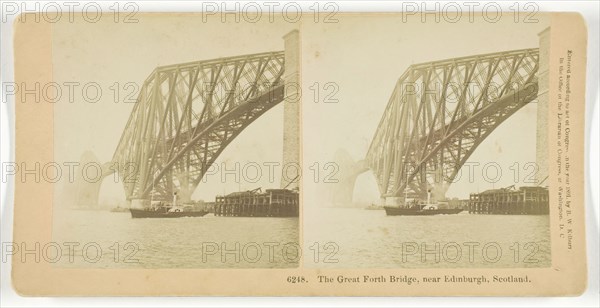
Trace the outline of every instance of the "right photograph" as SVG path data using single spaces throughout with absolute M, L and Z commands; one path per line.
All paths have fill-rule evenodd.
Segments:
M 547 267 L 551 265 L 548 164 L 548 69 L 551 27 L 547 16 L 539 14 L 532 19 L 519 15 L 498 19 L 488 16 L 435 20 L 435 16 L 408 16 L 400 14 L 340 14 L 333 23 L 303 23 L 302 28 L 302 89 L 309 89 L 302 97 L 303 164 L 308 172 L 303 177 L 303 218 L 304 266 L 310 268 L 516 268 Z

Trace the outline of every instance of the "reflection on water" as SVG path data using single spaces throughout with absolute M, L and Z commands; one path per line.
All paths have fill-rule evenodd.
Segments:
M 306 267 L 365 268 L 422 268 L 439 267 L 443 268 L 464 267 L 547 267 L 551 266 L 549 223 L 549 217 L 545 215 L 472 215 L 464 212 L 454 215 L 420 216 L 386 216 L 385 211 L 375 210 L 332 208 L 320 208 L 304 219 L 304 238 L 305 248 L 318 243 L 322 247 L 329 242 L 335 243 L 339 249 L 332 260 L 324 263 L 322 257 L 317 264 L 312 257 L 303 259 Z M 321 253 L 322 256 L 333 253 L 333 248 Z
M 236 217 L 216 217 L 211 214 L 198 218 L 131 219 L 130 213 L 116 213 L 105 211 L 72 210 L 55 214 L 53 239 L 62 246 L 63 256 L 56 266 L 75 267 L 95 267 L 110 268 L 114 267 L 169 268 L 292 268 L 298 266 L 297 248 L 298 238 L 298 218 L 258 218 Z M 64 242 L 75 242 L 73 260 L 68 259 L 70 252 Z M 101 249 L 100 257 L 95 253 Z

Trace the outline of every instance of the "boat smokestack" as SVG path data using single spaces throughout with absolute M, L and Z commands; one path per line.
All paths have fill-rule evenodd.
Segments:
M 432 202 L 430 202 L 431 196 L 431 190 L 430 188 L 427 192 L 427 203 L 428 205 Z

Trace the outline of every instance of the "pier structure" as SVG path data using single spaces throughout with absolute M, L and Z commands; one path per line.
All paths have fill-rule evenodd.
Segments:
M 470 194 L 468 209 L 469 213 L 478 214 L 549 214 L 549 197 L 548 188 L 536 186 L 528 186 L 526 187 L 521 187 L 517 190 L 513 187 L 497 189 L 492 189 L 479 193 Z
M 297 191 L 286 189 L 267 189 L 264 193 L 259 189 L 250 191 L 236 192 L 223 196 L 217 196 L 215 201 L 214 212 L 214 216 L 245 217 L 299 217 L 299 195 Z

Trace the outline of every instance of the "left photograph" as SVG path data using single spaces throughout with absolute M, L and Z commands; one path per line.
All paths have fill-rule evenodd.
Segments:
M 60 259 L 56 267 L 90 268 L 296 268 L 299 263 L 300 165 L 300 33 L 297 25 L 281 19 L 255 18 L 250 22 L 198 14 L 141 14 L 126 23 L 104 17 L 96 23 L 81 21 L 55 23 L 52 30 L 52 69 L 54 85 L 48 92 L 56 97 L 54 108 L 54 162 L 69 168 L 54 186 L 53 229 L 52 237 L 55 242 L 68 243 L 74 253 L 72 257 Z

